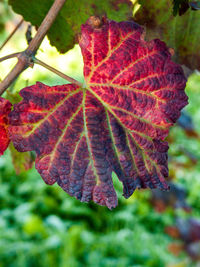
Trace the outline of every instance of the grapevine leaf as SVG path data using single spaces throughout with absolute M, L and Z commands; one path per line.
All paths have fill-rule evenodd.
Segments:
M 148 39 L 158 38 L 164 40 L 168 46 L 173 48 L 177 52 L 174 59 L 177 63 L 186 65 L 189 68 L 193 70 L 196 69 L 200 69 L 200 15 L 199 11 L 194 12 L 190 9 L 182 16 L 178 16 L 174 17 L 172 13 L 172 7 L 173 9 L 172 1 L 166 0 L 159 1 L 155 6 L 155 0 L 139 0 L 141 7 L 134 17 L 135 21 L 141 24 L 145 25 Z
M 10 113 L 11 109 L 11 103 L 7 100 L 1 97 L 0 98 L 0 155 L 2 155 L 7 148 L 10 141 L 8 135 L 7 131 L 8 125 L 8 114 Z
M 98 1 L 88 0 L 67 0 L 47 34 L 48 37 L 52 46 L 55 46 L 59 52 L 64 53 L 71 49 L 76 42 L 76 36 L 80 31 L 81 24 L 85 22 L 90 16 L 95 15 L 99 15 L 106 14 L 110 18 L 117 21 L 125 20 L 132 16 L 132 4 L 130 0 L 102 0 Z M 55 0 L 13 0 L 9 0 L 9 3 L 12 7 L 15 12 L 21 14 L 26 21 L 30 21 L 34 26 L 39 27 L 44 18 L 54 1 Z
M 26 152 L 22 153 L 17 151 L 13 145 L 11 142 L 9 146 L 10 153 L 12 160 L 13 165 L 17 175 L 28 170 L 31 168 L 32 168 L 34 160 L 34 156 L 32 152 Z M 9 90 L 7 90 L 6 93 L 6 98 L 13 104 L 17 103 L 22 100 L 18 92 L 12 92 Z
M 10 143 L 9 148 L 12 160 L 13 165 L 17 175 L 28 170 L 33 167 L 34 157 L 31 153 L 33 152 L 26 152 L 22 153 L 17 151 L 13 145 L 14 144 Z
M 112 172 L 116 173 L 123 186 L 124 197 L 128 198 L 136 188 L 153 188 L 168 189 L 164 178 L 168 176 L 167 157 L 168 144 L 164 140 L 168 133 L 169 127 L 176 121 L 180 114 L 180 110 L 187 104 L 187 97 L 184 92 L 185 80 L 181 67 L 171 61 L 171 56 L 165 44 L 159 40 L 145 41 L 143 28 L 134 22 L 118 22 L 92 17 L 82 27 L 82 33 L 79 40 L 84 60 L 85 89 L 73 84 L 50 87 L 41 83 L 25 88 L 20 91 L 23 101 L 15 105 L 10 117 L 10 135 L 15 146 L 20 151 L 27 151 L 34 150 L 37 154 L 36 167 L 46 183 L 51 184 L 57 182 L 66 192 L 82 201 L 93 201 L 101 205 L 106 205 L 110 208 L 117 206 L 117 198 L 112 181 Z

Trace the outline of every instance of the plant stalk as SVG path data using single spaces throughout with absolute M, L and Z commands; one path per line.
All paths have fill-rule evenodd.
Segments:
M 33 58 L 33 62 L 44 67 L 50 71 L 56 74 L 64 79 L 81 87 L 83 87 L 82 83 L 81 83 L 67 75 L 52 67 L 48 65 L 40 60 L 36 58 Z
M 12 37 L 15 33 L 20 27 L 24 21 L 22 18 L 19 23 L 18 23 L 14 29 L 10 34 L 8 37 L 0 47 L 0 50 L 3 48 Z
M 8 74 L 4 80 L 0 83 L 0 94 L 1 96 L 4 92 L 21 73 L 28 67 L 33 65 L 32 58 L 36 53 L 47 32 L 51 26 L 62 7 L 66 1 L 67 0 L 55 0 L 52 6 L 44 19 L 37 32 L 35 36 L 30 43 L 25 51 L 21 52 L 17 57 L 18 57 L 18 61 L 16 65 L 14 67 Z

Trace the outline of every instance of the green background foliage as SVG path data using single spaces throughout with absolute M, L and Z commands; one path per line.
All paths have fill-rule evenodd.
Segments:
M 51 45 L 55 46 L 59 52 L 64 53 L 71 49 L 76 42 L 77 44 L 77 35 L 80 31 L 80 27 L 90 16 L 95 15 L 102 15 L 106 14 L 111 19 L 118 21 L 125 20 L 131 16 L 131 2 L 128 0 L 121 0 L 117 1 L 113 0 L 103 0 L 99 1 L 87 0 L 68 0 L 64 5 L 61 11 L 58 15 L 56 19 L 48 33 L 48 37 L 50 41 Z M 26 21 L 30 22 L 37 27 L 39 26 L 47 13 L 51 6 L 54 1 L 52 0 L 28 0 L 9 0 L 8 2 L 12 7 L 15 12 L 22 15 Z
M 131 13 L 132 2 L 134 3 L 133 7 L 140 5 L 140 8 L 134 17 L 134 20 L 145 26 L 147 34 L 147 39 L 159 38 L 165 41 L 169 47 L 171 47 L 176 50 L 176 55 L 174 58 L 178 63 L 183 64 L 192 69 L 200 68 L 200 17 L 199 12 L 195 12 L 190 8 L 181 16 L 177 15 L 173 17 L 173 13 L 176 15 L 182 4 L 190 1 L 180 0 L 173 1 L 171 0 L 161 0 L 156 2 L 153 0 L 108 0 L 97 1 L 89 0 L 77 0 L 79 1 L 67 0 L 48 33 L 48 37 L 51 44 L 57 48 L 59 52 L 64 53 L 71 49 L 75 43 L 77 43 L 78 34 L 80 31 L 81 24 L 85 22 L 91 15 L 107 15 L 108 18 L 118 21 L 126 20 L 131 18 L 132 12 Z M 53 2 L 53 0 L 45 0 L 41 1 L 37 0 L 8 0 L 8 2 L 16 13 L 21 14 L 25 20 L 30 22 L 37 27 L 39 26 Z
M 147 34 L 148 39 L 158 38 L 166 42 L 168 46 L 175 50 L 175 55 L 174 59 L 180 64 L 184 64 L 191 69 L 200 69 L 200 12 L 189 9 L 181 16 L 173 16 L 172 9 L 173 11 L 173 5 L 171 0 L 161 0 L 156 2 L 156 4 L 154 0 L 137 0 L 135 5 L 139 3 L 141 7 L 135 15 L 135 20 L 139 23 L 145 26 Z

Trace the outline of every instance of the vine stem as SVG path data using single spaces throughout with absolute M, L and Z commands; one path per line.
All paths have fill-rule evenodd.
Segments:
M 17 63 L 14 67 L 0 84 L 0 94 L 1 96 L 4 92 L 21 73 L 30 66 L 31 68 L 33 65 L 34 61 L 33 59 L 37 51 L 47 32 L 56 18 L 59 12 L 66 1 L 67 0 L 55 0 L 52 6 L 43 21 L 38 30 L 36 34 L 28 46 L 26 50 L 21 52 L 16 55 L 15 55 L 18 59 Z M 7 58 L 15 57 L 10 55 L 6 57 L 3 58 L 5 59 L 9 59 Z M 75 80 L 69 77 L 74 82 Z M 76 80 L 76 85 L 77 83 L 81 84 L 77 81 Z
M 55 0 L 52 6 L 48 12 L 42 23 L 39 28 L 35 36 L 30 43 L 27 49 L 26 48 L 26 52 L 29 56 L 29 54 L 33 55 L 38 49 L 46 34 L 49 29 L 56 18 L 59 12 L 63 6 L 66 1 L 67 0 Z
M 48 65 L 40 60 L 36 58 L 33 58 L 33 62 L 44 67 L 50 71 L 56 74 L 66 80 L 72 83 L 76 84 L 81 87 L 83 87 L 82 83 L 81 83 L 67 75 L 52 67 Z
M 18 53 L 15 53 L 5 56 L 1 58 L 0 57 L 0 62 L 1 62 L 8 59 L 12 58 L 17 57 L 20 55 L 20 52 L 16 52 Z

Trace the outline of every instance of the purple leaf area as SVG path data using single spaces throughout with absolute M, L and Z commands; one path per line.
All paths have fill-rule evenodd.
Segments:
M 117 206 L 117 198 L 112 179 L 112 172 L 116 173 L 119 179 L 123 184 L 123 194 L 125 198 L 130 197 L 136 188 L 159 188 L 165 190 L 169 188 L 164 179 L 168 176 L 167 157 L 168 143 L 164 141 L 169 129 L 180 115 L 180 111 L 187 103 L 187 97 L 184 92 L 186 80 L 181 67 L 171 61 L 171 56 L 165 44 L 157 39 L 150 42 L 144 40 L 143 28 L 133 22 L 117 22 L 91 17 L 82 27 L 82 32 L 79 41 L 84 60 L 84 72 L 86 87 L 82 88 L 72 84 L 50 87 L 41 83 L 22 89 L 20 94 L 24 99 L 16 105 L 10 115 L 10 121 L 9 134 L 16 148 L 20 151 L 35 151 L 37 155 L 36 162 L 36 168 L 46 183 L 51 184 L 56 182 L 69 194 L 84 202 L 93 201 L 101 205 L 106 205 L 110 209 Z
M 0 98 L 0 155 L 2 155 L 7 148 L 9 144 L 10 140 L 8 136 L 7 127 L 8 129 L 8 114 L 10 113 L 12 104 L 7 100 L 1 97 Z

